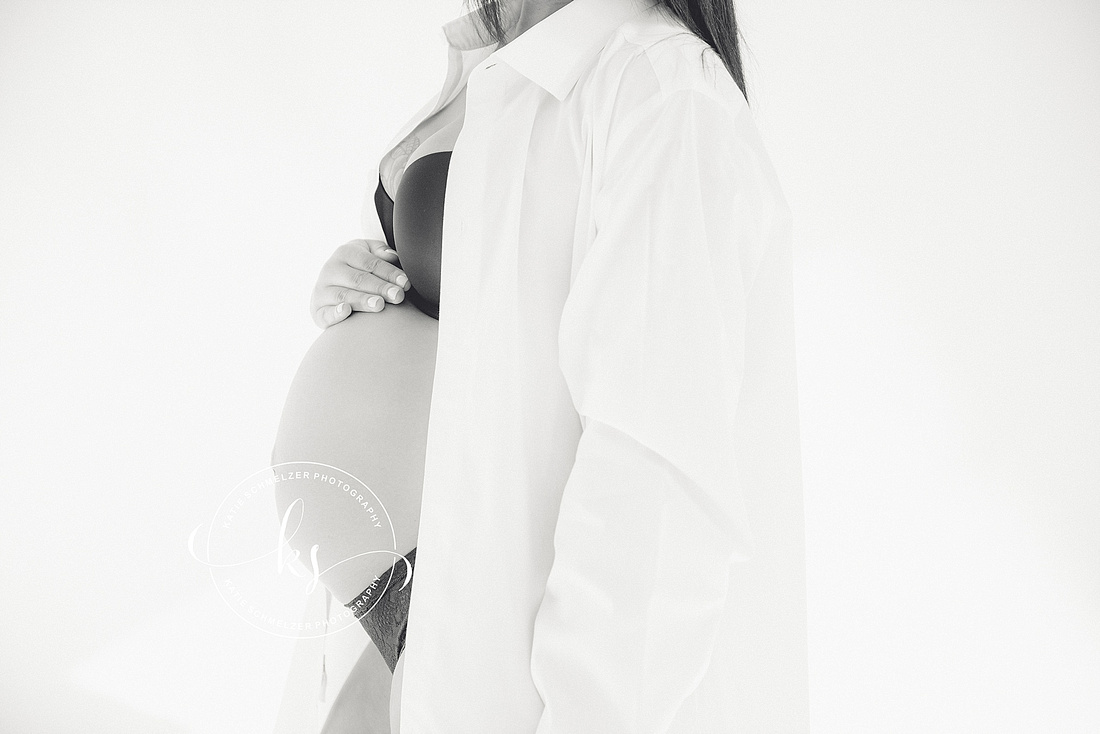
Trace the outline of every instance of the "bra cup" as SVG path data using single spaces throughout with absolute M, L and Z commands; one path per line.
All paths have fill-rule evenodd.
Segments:
M 400 188 L 404 172 L 423 155 L 453 150 L 463 125 L 465 112 L 465 97 L 466 89 L 464 85 L 457 96 L 444 108 L 431 117 L 422 122 L 413 132 L 384 156 L 379 167 L 379 173 L 387 192 L 392 192 L 391 198 L 395 198 Z
M 401 266 L 411 280 L 411 286 L 406 295 L 422 310 L 438 319 L 442 240 L 445 194 L 451 151 L 440 151 L 419 157 L 406 168 L 393 204 L 392 217 L 393 238 Z
M 379 167 L 379 182 L 375 192 L 375 206 L 388 243 L 398 254 L 400 266 L 408 276 L 411 284 L 404 297 L 420 310 L 433 318 L 438 319 L 444 203 L 447 178 L 451 155 L 464 121 L 466 89 L 464 85 L 459 93 L 438 113 L 422 122 L 409 136 L 385 156 Z

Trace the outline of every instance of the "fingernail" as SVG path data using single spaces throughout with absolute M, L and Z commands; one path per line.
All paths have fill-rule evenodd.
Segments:
M 409 279 L 404 275 L 402 274 L 397 276 L 396 280 L 398 285 L 404 287 L 409 284 Z
M 381 297 L 377 296 L 373 296 L 368 299 L 368 306 L 372 308 L 376 308 L 381 306 L 382 302 Z
M 388 292 L 391 299 L 395 300 L 398 298 L 399 294 L 403 292 L 403 291 L 395 286 L 388 289 Z
M 337 316 L 343 316 L 346 311 L 347 307 L 347 303 L 341 303 L 336 306 L 335 312 Z

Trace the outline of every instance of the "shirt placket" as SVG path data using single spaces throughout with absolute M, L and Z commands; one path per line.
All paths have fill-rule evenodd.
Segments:
M 536 100 L 528 82 L 507 65 L 490 55 L 472 71 L 467 82 L 466 118 L 453 155 L 450 169 L 454 185 L 449 180 L 446 199 L 442 282 L 452 287 L 464 303 L 455 305 L 457 312 L 477 321 L 469 324 L 468 337 L 490 344 L 502 330 L 516 328 L 517 243 L 524 209 L 524 182 Z

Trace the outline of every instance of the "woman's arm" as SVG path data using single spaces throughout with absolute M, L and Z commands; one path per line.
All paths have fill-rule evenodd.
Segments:
M 610 130 L 601 188 L 595 195 L 596 236 L 585 251 L 565 305 L 559 331 L 560 364 L 584 427 L 572 471 L 564 490 L 555 535 L 555 559 L 535 622 L 531 672 L 545 706 L 537 734 L 580 731 L 663 732 L 705 674 L 725 607 L 730 563 L 749 558 L 755 551 L 733 457 L 733 424 L 743 377 L 747 295 L 778 209 L 763 178 L 768 172 L 744 137 L 747 115 L 701 91 L 683 90 L 647 104 Z

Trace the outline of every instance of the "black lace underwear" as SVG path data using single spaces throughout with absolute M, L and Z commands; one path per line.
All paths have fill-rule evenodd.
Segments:
M 393 673 L 399 657 L 404 649 L 408 612 L 412 589 L 412 578 L 406 585 L 407 570 L 405 561 L 399 559 L 396 563 L 384 572 L 352 601 L 346 604 L 360 622 Z M 410 569 L 414 566 L 416 547 L 405 554 Z

